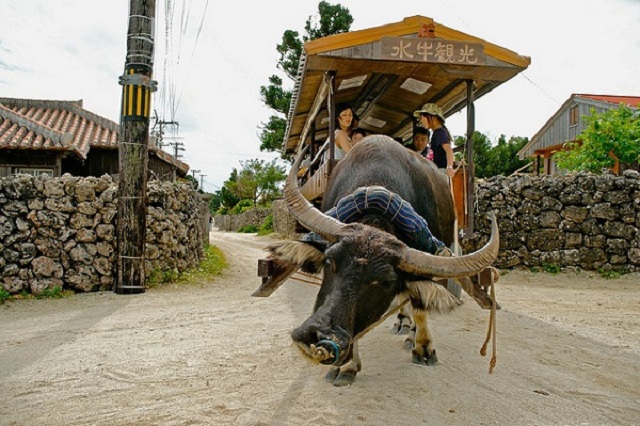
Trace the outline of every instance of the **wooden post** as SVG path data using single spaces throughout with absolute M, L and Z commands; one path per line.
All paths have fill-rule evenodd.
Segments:
M 334 161 L 335 155 L 335 119 L 336 115 L 335 106 L 335 72 L 331 71 L 326 73 L 324 76 L 330 80 L 330 86 L 329 93 L 327 97 L 327 103 L 329 122 L 329 159 Z M 331 171 L 329 169 L 329 174 Z
M 466 80 L 467 90 L 467 130 L 466 141 L 467 163 L 468 170 L 467 171 L 467 225 L 465 231 L 467 237 L 469 238 L 473 235 L 474 229 L 474 190 L 475 166 L 473 160 L 473 143 L 472 139 L 475 128 L 475 112 L 474 101 L 473 80 Z
M 130 0 L 127 51 L 124 73 L 119 79 L 122 86 L 121 125 L 119 148 L 119 167 L 117 233 L 118 248 L 116 294 L 135 294 L 145 292 L 146 197 L 149 132 L 151 93 L 156 87 L 156 82 L 152 80 L 154 41 L 155 0 Z

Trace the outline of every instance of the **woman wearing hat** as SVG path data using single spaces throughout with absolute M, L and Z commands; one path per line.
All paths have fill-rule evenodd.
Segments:
M 414 116 L 418 121 L 418 125 L 432 130 L 430 145 L 433 152 L 433 160 L 437 167 L 446 170 L 446 174 L 451 178 L 456 174 L 453 168 L 454 155 L 452 145 L 452 139 L 450 134 L 445 125 L 445 117 L 440 107 L 433 103 L 426 103 L 421 109 L 414 112 Z

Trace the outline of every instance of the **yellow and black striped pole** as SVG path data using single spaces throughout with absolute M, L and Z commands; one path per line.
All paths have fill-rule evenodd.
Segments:
M 146 222 L 146 197 L 149 131 L 149 122 L 151 107 L 151 94 L 156 88 L 156 82 L 152 80 L 154 39 L 155 0 L 130 0 L 129 23 L 127 38 L 127 52 L 124 72 L 120 79 L 122 87 L 121 124 L 119 147 L 117 239 L 118 243 L 117 272 L 115 291 L 120 294 L 133 294 L 145 292 L 145 264 Z
M 145 78 L 146 75 L 140 66 L 131 65 L 125 69 L 125 73 L 120 83 L 123 85 L 122 94 L 122 120 L 149 120 L 151 108 L 151 93 L 156 90 L 154 82 L 150 78 Z

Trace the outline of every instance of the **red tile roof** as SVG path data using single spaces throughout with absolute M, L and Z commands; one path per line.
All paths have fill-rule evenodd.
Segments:
M 618 105 L 621 103 L 623 103 L 632 107 L 640 107 L 640 96 L 624 96 L 602 95 L 579 94 L 574 95 L 584 98 L 592 99 L 597 101 L 601 101 L 611 103 Z
M 73 151 L 80 159 L 85 160 L 92 147 L 117 149 L 120 126 L 115 122 L 92 113 L 82 108 L 82 100 L 74 101 L 39 100 L 7 98 L 0 98 L 0 149 L 13 149 L 59 151 Z M 186 174 L 190 167 L 185 163 L 156 147 L 149 146 L 149 150 L 158 157 L 176 167 Z

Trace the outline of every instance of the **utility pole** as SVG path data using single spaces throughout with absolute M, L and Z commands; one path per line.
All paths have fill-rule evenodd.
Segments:
M 184 143 L 177 141 L 174 142 L 172 142 L 168 143 L 168 145 L 173 147 L 174 151 L 174 156 L 177 160 L 178 159 L 183 156 L 179 153 L 179 151 L 185 151 L 184 147 L 183 149 Z
M 203 187 L 203 178 L 207 176 L 208 175 L 202 174 L 200 174 L 200 190 L 201 188 L 204 192 Z
M 136 294 L 145 292 L 146 199 L 148 164 L 149 126 L 151 106 L 151 93 L 156 90 L 157 82 L 152 80 L 154 39 L 155 0 L 130 0 L 127 40 L 127 50 L 124 71 L 118 82 L 122 85 L 121 128 L 119 147 L 118 215 L 117 228 L 118 248 L 116 294 Z
M 158 135 L 159 141 L 159 147 L 162 147 L 164 144 L 163 140 L 164 132 L 164 127 L 168 125 L 178 127 L 179 123 L 176 121 L 170 121 L 158 120 L 157 118 L 154 127 L 154 129 L 157 124 L 159 127 Z

